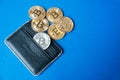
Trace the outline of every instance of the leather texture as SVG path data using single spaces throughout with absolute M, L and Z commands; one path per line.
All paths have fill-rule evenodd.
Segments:
M 61 55 L 63 51 L 61 47 L 53 40 L 51 40 L 51 43 L 49 47 L 45 50 L 44 50 L 33 40 L 33 36 L 37 33 L 33 31 L 31 27 L 31 21 L 29 21 L 29 22 L 25 24 L 10 36 L 6 39 L 6 43 L 8 46 L 17 56 L 26 66 L 34 75 L 38 75 L 40 73 L 45 69 L 47 68 L 49 64 L 50 64 Z

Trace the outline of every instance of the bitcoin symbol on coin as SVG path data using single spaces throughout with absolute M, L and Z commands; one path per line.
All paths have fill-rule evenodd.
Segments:
M 40 15 L 41 13 L 41 11 L 36 9 L 33 11 L 34 16 L 36 17 Z
M 34 6 L 30 8 L 28 13 L 31 19 L 43 19 L 46 15 L 46 13 L 43 7 L 38 6 Z
M 49 28 L 48 30 L 48 34 L 49 34 L 51 38 L 57 40 L 63 38 L 65 34 L 66 33 L 62 32 L 58 29 L 56 24 L 52 24 Z
M 39 32 L 43 32 L 47 30 L 49 26 L 49 24 L 48 20 L 44 18 L 44 19 L 41 20 L 39 19 L 32 20 L 31 26 L 34 31 Z
M 36 28 L 43 28 L 44 23 L 42 22 L 44 21 L 39 21 L 36 26 L 38 27 Z
M 51 31 L 53 31 L 53 35 L 55 35 L 56 36 L 60 34 L 60 33 L 56 27 Z
M 48 35 L 48 34 L 42 32 L 38 32 L 40 33 L 35 34 L 33 38 L 44 50 L 48 48 L 50 45 L 51 41 L 49 36 Z
M 55 11 L 51 13 L 51 14 L 55 20 L 58 16 L 58 15 Z
M 51 22 L 56 22 L 56 20 L 63 17 L 63 13 L 59 8 L 55 8 L 54 6 L 54 8 L 50 8 L 47 12 L 47 19 Z

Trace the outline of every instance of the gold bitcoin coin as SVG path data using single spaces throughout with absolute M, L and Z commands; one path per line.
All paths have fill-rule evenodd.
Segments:
M 31 19 L 43 19 L 46 15 L 45 9 L 42 7 L 38 6 L 34 6 L 30 8 L 28 13 Z
M 44 18 L 45 19 L 40 20 L 42 19 L 33 19 L 31 23 L 31 26 L 34 31 L 38 32 L 42 32 L 47 30 L 49 26 L 49 24 L 48 20 Z
M 56 20 L 63 17 L 63 13 L 59 8 L 53 7 L 55 8 L 50 8 L 47 12 L 47 19 L 51 22 L 56 22 Z
M 62 32 L 58 29 L 56 24 L 53 24 L 49 27 L 48 32 L 49 35 L 52 39 L 57 40 L 63 38 L 65 34 L 66 33 Z
M 63 32 L 68 32 L 72 31 L 74 25 L 72 19 L 71 19 L 68 17 L 64 17 L 58 20 L 57 21 L 58 29 L 62 31 Z

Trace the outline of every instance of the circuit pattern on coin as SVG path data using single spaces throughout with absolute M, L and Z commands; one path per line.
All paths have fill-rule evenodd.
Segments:
M 34 6 L 30 8 L 28 13 L 31 19 L 43 19 L 46 15 L 45 9 L 43 7 L 39 6 Z
M 65 33 L 61 31 L 58 29 L 56 24 L 53 24 L 49 27 L 48 32 L 48 33 L 52 39 L 57 40 L 58 40 L 64 37 Z
M 38 32 L 40 33 L 35 34 L 33 38 L 43 49 L 44 50 L 48 48 L 50 46 L 51 40 L 48 34 L 42 32 Z

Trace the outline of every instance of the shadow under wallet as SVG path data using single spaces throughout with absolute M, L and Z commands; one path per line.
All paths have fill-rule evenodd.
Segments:
M 32 30 L 31 25 L 31 21 L 28 22 L 21 27 L 15 32 L 6 39 L 5 41 L 7 45 L 15 54 L 24 64 L 30 71 L 31 72 L 35 75 L 38 75 L 43 71 L 56 59 L 61 55 L 63 51 L 61 47 L 53 40 L 51 40 L 51 43 L 49 47 L 45 50 L 42 49 L 38 43 L 36 43 L 36 42 L 33 38 L 33 37 L 36 33 L 36 32 Z

